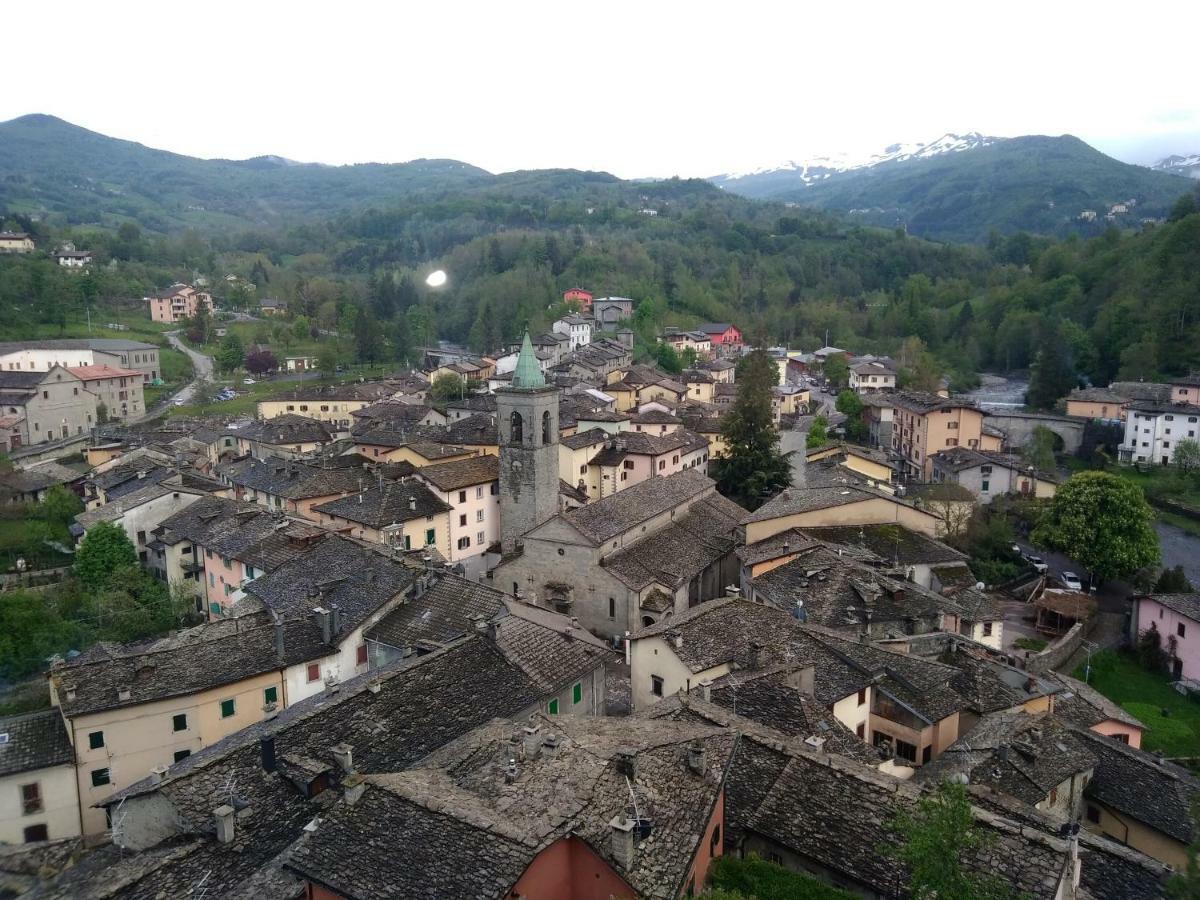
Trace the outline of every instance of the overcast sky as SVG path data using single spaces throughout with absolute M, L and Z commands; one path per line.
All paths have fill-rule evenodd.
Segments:
M 498 172 L 521 168 L 568 167 L 605 170 L 621 176 L 704 176 L 838 152 L 866 155 L 896 141 L 929 141 L 948 131 L 1001 135 L 1072 133 L 1127 161 L 1147 162 L 1171 152 L 1200 152 L 1200 78 L 1195 67 L 1200 2 L 1094 2 L 799 2 L 550 2 L 468 3 L 451 0 L 301 2 L 200 0 L 25 3 L 5 3 L 3 66 L 8 87 L 0 97 L 0 121 L 33 112 L 50 113 L 99 132 L 194 156 L 241 158 L 267 153 L 330 164 L 449 156 Z

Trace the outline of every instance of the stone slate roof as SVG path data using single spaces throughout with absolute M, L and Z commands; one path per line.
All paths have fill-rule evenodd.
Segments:
M 865 486 L 847 484 L 843 486 L 836 486 L 807 489 L 786 488 L 744 519 L 744 523 L 751 523 L 856 503 L 881 497 L 903 505 L 903 500 Z
M 1054 705 L 1054 713 L 1058 719 L 1080 728 L 1090 728 L 1104 721 L 1116 721 L 1134 728 L 1145 730 L 1145 725 L 1118 705 L 1085 683 L 1057 672 L 1053 676 L 1062 683 L 1064 690 L 1055 696 Z
M 449 492 L 498 480 L 499 476 L 499 460 L 496 456 L 484 455 L 421 467 L 416 475 L 426 480 L 439 490 Z
M 637 591 L 654 581 L 672 589 L 688 582 L 712 564 L 736 549 L 738 543 L 737 524 L 746 511 L 729 499 L 715 493 L 692 505 L 683 516 L 678 517 L 666 526 L 604 558 L 603 567 L 631 588 Z
M 919 783 L 938 784 L 956 775 L 965 775 L 971 784 L 981 785 L 1015 798 L 1032 806 L 1044 801 L 1063 781 L 1090 771 L 1094 765 L 1094 756 L 1073 732 L 1045 714 L 1033 715 L 1021 711 L 985 715 L 967 734 L 949 747 L 935 760 L 919 769 L 915 777 Z
M 410 480 L 402 483 L 391 482 L 312 507 L 314 512 L 332 515 L 373 528 L 379 528 L 436 515 L 449 511 L 451 507 L 437 497 L 422 482 Z
M 701 494 L 712 490 L 716 484 L 697 469 L 689 469 L 663 478 L 651 478 L 583 507 L 563 514 L 563 518 L 586 537 L 598 544 L 603 543 L 635 526 L 670 509 L 676 509 Z
M 848 760 L 775 745 L 755 735 L 744 735 L 737 749 L 726 788 L 726 846 L 731 849 L 746 832 L 755 832 L 835 875 L 840 882 L 878 896 L 896 896 L 910 880 L 905 868 L 882 849 L 895 840 L 887 825 L 897 812 L 914 808 L 918 794 L 913 787 Z M 1030 898 L 1052 898 L 1057 895 L 1060 876 L 1069 861 L 1065 842 L 1017 825 L 975 806 L 972 817 L 989 839 L 963 863 L 972 871 L 996 877 Z
M 350 633 L 388 602 L 411 587 L 418 573 L 409 563 L 390 558 L 384 548 L 355 541 L 340 535 L 332 535 L 317 544 L 308 552 L 291 560 L 271 573 L 257 579 L 246 586 L 245 593 L 261 602 L 265 608 L 284 618 L 307 616 L 315 607 L 337 608 L 341 616 L 341 632 Z
M 83 475 L 58 464 L 51 463 L 27 470 L 16 469 L 6 472 L 0 472 L 0 496 L 6 495 L 11 496 L 41 491 L 58 484 L 66 484 L 83 479 Z
M 896 524 L 875 524 L 871 525 L 838 526 L 802 529 L 812 539 L 834 544 L 855 546 L 867 550 L 880 559 L 896 566 L 906 566 L 920 564 L 935 564 L 965 561 L 969 556 L 942 542 Z
M 633 414 L 630 419 L 633 424 L 680 424 L 681 420 L 667 412 L 655 409 L 651 409 Z
M 930 483 L 905 485 L 905 496 L 913 501 L 922 500 L 927 502 L 934 501 L 950 501 L 975 502 L 975 496 L 969 489 L 962 485 L 951 482 Z
M 1067 396 L 1066 401 L 1081 401 L 1120 404 L 1126 402 L 1127 398 L 1110 389 L 1101 387 L 1091 387 L 1072 390 Z
M 422 593 L 417 593 L 396 607 L 371 628 L 367 635 L 369 639 L 384 643 L 401 650 L 414 649 L 420 645 L 446 644 L 473 634 L 477 620 L 487 622 L 505 609 L 503 592 L 448 573 L 439 573 L 431 585 Z
M 612 435 L 600 428 L 592 428 L 561 439 L 560 443 L 569 449 L 575 450 L 606 443 Z
M 1076 729 L 1075 733 L 1086 745 L 1096 759 L 1094 774 L 1085 791 L 1085 796 L 1091 797 L 1123 814 L 1128 816 L 1185 844 L 1192 842 L 1196 836 L 1191 810 L 1200 797 L 1200 780 L 1186 770 L 1139 750 L 1088 730 Z
M 1127 400 L 1166 403 L 1170 402 L 1171 388 L 1170 384 L 1165 384 L 1142 382 L 1114 382 L 1108 387 L 1111 391 Z
M 356 420 L 352 431 L 357 434 L 362 430 L 387 425 L 394 429 L 416 428 L 432 410 L 430 406 L 416 405 L 394 400 L 384 400 L 351 412 L 351 416 Z
M 60 705 L 67 718 L 199 692 L 319 657 L 332 651 L 322 642 L 320 630 L 307 618 L 284 622 L 284 659 L 278 657 L 275 628 L 265 616 L 251 616 L 236 620 L 204 625 L 162 639 L 123 645 L 102 645 L 67 663 L 53 667 L 50 676 L 56 681 Z M 127 700 L 121 697 L 122 690 L 130 691 Z
M 252 725 L 172 766 L 160 785 L 148 778 L 114 795 L 109 802 L 155 792 L 172 804 L 179 835 L 146 852 L 100 852 L 87 866 L 88 858 L 58 878 L 46 896 L 60 898 L 121 896 L 141 900 L 192 895 L 203 879 L 205 896 L 257 900 L 267 897 L 298 897 L 304 892 L 298 878 L 282 869 L 282 854 L 305 834 L 304 826 L 321 816 L 318 832 L 328 824 L 325 815 L 337 798 L 338 770 L 329 749 L 343 742 L 352 745 L 355 771 L 370 774 L 404 770 L 456 737 L 500 715 L 517 716 L 541 699 L 524 675 L 482 638 L 473 638 L 444 650 L 394 664 L 345 683 L 279 712 L 277 718 Z M 212 839 L 214 798 L 227 796 L 229 784 L 251 812 L 236 819 L 237 840 L 222 846 Z M 287 757 L 330 768 L 334 787 L 307 801 L 285 773 Z M 261 766 L 260 737 L 273 736 L 280 771 L 267 774 Z
M 370 483 L 370 476 L 357 469 L 326 468 L 276 457 L 261 459 L 247 458 L 217 465 L 215 471 L 223 479 L 234 485 L 290 500 L 299 500 L 357 492 Z
M 74 753 L 62 715 L 57 708 L 27 714 L 0 718 L 0 759 L 0 777 L 5 777 L 52 766 L 74 764 Z
M 1194 593 L 1158 594 L 1147 595 L 1146 599 L 1154 600 L 1177 613 L 1200 623 L 1200 592 Z
M 1061 684 L 1046 677 L 1037 676 L 1001 662 L 986 653 L 973 651 L 960 642 L 954 641 L 940 659 L 957 671 L 949 680 L 949 686 L 962 697 L 971 708 L 981 715 L 1017 708 L 1032 699 L 1057 694 L 1062 690 Z
M 300 415 L 284 414 L 266 420 L 256 421 L 237 430 L 237 435 L 246 440 L 271 445 L 278 445 L 310 443 L 327 443 L 333 439 L 332 431 L 326 423 Z
M 593 672 L 600 666 L 614 663 L 617 659 L 608 644 L 592 635 L 571 618 L 540 607 L 532 606 L 506 596 L 504 600 L 504 614 L 494 620 L 496 645 L 510 662 L 519 667 L 539 689 L 548 694 L 556 692 Z
M 925 414 L 936 411 L 954 409 L 978 409 L 977 405 L 972 401 L 959 398 L 945 398 L 930 392 L 906 391 L 897 391 L 890 395 L 894 406 L 918 414 Z
M 206 496 L 164 520 L 155 533 L 157 538 L 170 545 L 185 540 L 230 557 L 240 559 L 240 551 L 265 537 L 287 521 L 259 505 L 225 498 Z
M 114 521 L 120 518 L 129 510 L 146 503 L 172 493 L 182 493 L 202 496 L 201 492 L 176 486 L 152 483 L 92 510 L 85 511 L 75 517 L 76 526 L 84 531 L 99 522 Z
M 505 770 L 513 749 L 512 736 L 526 724 L 500 720 L 462 737 L 406 772 L 370 777 L 364 799 L 378 790 L 394 796 L 375 807 L 384 817 L 365 817 L 335 809 L 323 827 L 297 847 L 289 866 L 302 873 L 354 896 L 412 897 L 417 895 L 503 897 L 538 851 L 569 835 L 581 840 L 616 871 L 640 898 L 678 897 L 723 783 L 738 737 L 727 730 L 666 721 L 538 716 L 531 722 L 547 736 L 554 733 L 556 746 L 519 761 L 515 781 L 507 782 Z M 631 785 L 642 817 L 653 821 L 651 834 L 636 841 L 632 863 L 627 870 L 611 855 L 610 823 L 615 816 L 631 814 Z M 694 745 L 704 751 L 702 772 L 689 769 L 688 750 Z M 623 753 L 633 755 L 634 774 L 628 781 L 619 761 Z M 453 841 L 465 838 L 465 850 L 474 865 L 463 865 Z M 369 850 L 371 835 L 389 834 L 388 846 Z

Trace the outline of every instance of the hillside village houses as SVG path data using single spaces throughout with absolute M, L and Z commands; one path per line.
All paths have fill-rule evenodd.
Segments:
M 29 253 L 34 251 L 35 243 L 29 234 L 22 232 L 16 232 L 0 231 L 0 253 Z
M 156 322 L 176 323 L 185 319 L 195 317 L 199 310 L 203 309 L 210 314 L 215 310 L 211 294 L 198 290 L 191 285 L 177 283 L 143 299 L 148 303 L 151 319 Z
M 1187 811 L 1200 790 L 1195 777 L 1138 749 L 1146 726 L 1092 690 L 1013 649 L 1000 596 L 978 587 L 963 554 L 939 540 L 946 523 L 936 507 L 893 485 L 905 477 L 965 491 L 969 505 L 1005 492 L 1052 490 L 1052 481 L 1020 468 L 984 430 L 984 412 L 959 400 L 901 391 L 867 393 L 895 412 L 885 450 L 829 445 L 804 456 L 805 479 L 749 512 L 718 493 L 707 464 L 721 451 L 720 419 L 736 395 L 732 357 L 674 375 L 633 362 L 629 344 L 595 336 L 573 347 L 569 321 L 549 367 L 529 335 L 489 392 L 433 403 L 425 375 L 296 392 L 260 403 L 258 421 L 111 424 L 97 437 L 77 537 L 102 520 L 122 526 L 155 577 L 190 596 L 204 624 L 136 644 L 100 643 L 51 666 L 50 710 L 0 722 L 0 837 L 43 855 L 48 842 L 79 837 L 91 848 L 70 869 L 52 860 L 17 872 L 49 896 L 174 896 L 201 883 L 211 896 L 377 897 L 381 885 L 442 896 L 684 896 L 701 890 L 713 858 L 753 853 L 866 896 L 892 896 L 908 873 L 880 849 L 889 819 L 938 784 L 940 772 L 966 777 L 974 822 L 994 839 L 967 867 L 1003 874 L 1031 898 L 1157 896 L 1193 834 Z M 1175 594 L 1141 597 L 1134 622 L 1175 635 L 1183 676 L 1197 613 Z M 811 394 L 787 382 L 772 397 L 777 422 L 806 410 Z M 0 368 L 5 376 L 84 386 L 65 366 L 43 372 Z M 1145 784 L 1152 803 L 1120 789 Z M 1064 836 L 1065 821 L 1080 821 L 1085 833 Z

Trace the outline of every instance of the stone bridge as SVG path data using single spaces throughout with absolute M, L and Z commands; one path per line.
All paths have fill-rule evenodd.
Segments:
M 1007 447 L 1014 449 L 1025 446 L 1031 441 L 1035 429 L 1040 426 L 1048 429 L 1056 434 L 1062 441 L 1062 452 L 1073 454 L 1077 452 L 1082 442 L 1086 420 L 1041 413 L 1004 410 L 988 410 L 986 424 L 993 426 L 1004 433 Z

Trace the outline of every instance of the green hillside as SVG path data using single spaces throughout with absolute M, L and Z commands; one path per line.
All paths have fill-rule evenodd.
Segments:
M 777 179 L 771 186 L 774 198 L 849 214 L 858 222 L 889 227 L 905 226 L 913 234 L 939 240 L 983 242 L 993 230 L 1005 234 L 1022 230 L 1049 235 L 1098 235 L 1109 225 L 1103 218 L 1112 205 L 1134 199 L 1138 204 L 1116 220 L 1118 227 L 1136 227 L 1142 218 L 1163 218 L 1180 196 L 1194 186 L 1187 179 L 1114 160 L 1074 137 L 1028 136 L 999 141 L 989 146 L 922 159 L 909 159 L 843 172 L 805 187 Z M 1094 223 L 1079 220 L 1080 212 L 1090 209 L 1098 213 Z
M 392 202 L 415 192 L 457 188 L 492 178 L 486 171 L 454 160 L 420 160 L 399 164 L 369 164 L 337 167 L 312 164 L 296 164 L 268 156 L 244 161 L 196 159 L 101 135 L 47 115 L 29 115 L 0 124 L 0 207 L 15 212 L 49 215 L 68 224 L 112 224 L 134 220 L 144 229 L 163 233 L 182 228 L 276 224 L 290 217 L 323 216 Z

